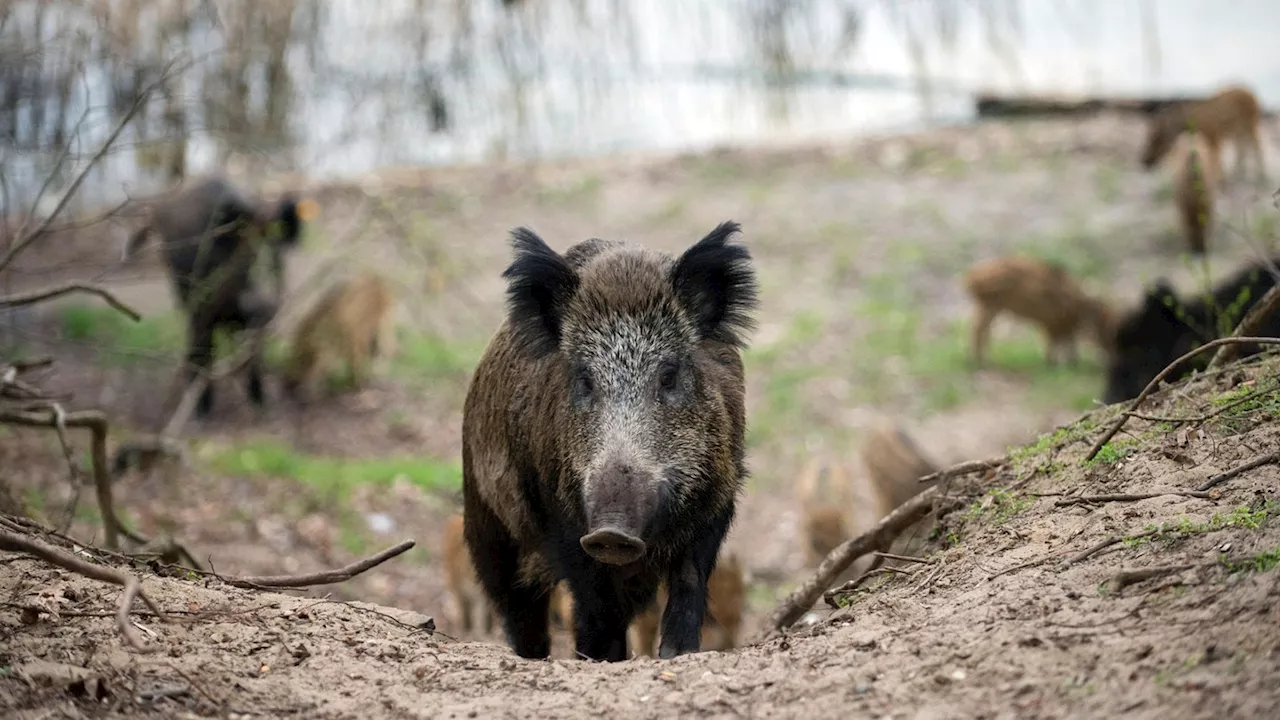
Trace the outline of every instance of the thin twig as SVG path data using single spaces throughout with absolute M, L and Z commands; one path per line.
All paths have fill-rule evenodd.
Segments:
M 1247 311 L 1232 335 L 1238 337 L 1245 337 L 1255 335 L 1280 306 L 1280 285 L 1274 285 Z M 1239 349 L 1239 345 L 1226 345 L 1218 349 L 1208 365 L 1208 369 L 1215 369 L 1223 366 L 1235 359 Z
M 1265 465 L 1280 462 L 1280 451 L 1260 456 L 1237 467 L 1210 478 L 1200 486 L 1197 490 L 1205 491 L 1249 471 Z
M 975 473 L 1003 466 L 1007 461 L 1005 455 L 981 460 L 963 462 L 942 470 L 922 476 L 917 480 L 921 484 L 925 484 Z
M 850 580 L 838 587 L 827 591 L 823 595 L 823 599 L 830 607 L 838 609 L 840 605 L 840 600 L 852 593 L 867 580 L 876 575 L 895 574 L 913 576 L 915 572 L 889 566 L 888 567 L 874 568 L 863 573 L 856 578 Z
M 1160 529 L 1152 529 L 1128 536 L 1112 536 L 1090 547 L 1065 561 L 1061 567 L 1065 568 L 1083 561 L 1105 549 L 1126 540 L 1136 540 L 1152 536 L 1159 533 Z
M 56 287 L 30 292 L 0 297 L 0 308 L 26 306 L 71 293 L 80 292 L 96 295 L 101 298 L 118 311 L 136 321 L 141 320 L 141 314 L 120 300 L 110 291 L 96 285 L 79 282 L 72 282 Z
M 1213 494 L 1200 490 L 1191 491 L 1175 490 L 1157 492 L 1130 494 L 1106 494 L 1086 496 L 1077 496 L 1062 498 L 1055 502 L 1055 506 L 1064 507 L 1079 504 L 1090 504 L 1110 502 L 1129 502 L 1138 501 L 1171 495 L 1202 499 L 1211 499 Z
M 1133 412 L 1159 385 L 1162 381 L 1184 362 L 1208 350 L 1230 344 L 1245 344 L 1280 345 L 1280 338 L 1248 337 L 1227 337 L 1213 340 L 1186 353 L 1169 364 L 1154 378 L 1147 385 L 1142 391 L 1119 416 L 1102 436 L 1094 444 L 1083 461 L 1092 460 L 1123 426 L 1129 417 L 1128 413 Z
M 115 616 L 118 628 L 126 643 L 139 652 L 154 652 L 159 646 L 143 644 L 132 626 L 129 616 L 135 599 L 141 599 L 160 621 L 168 623 L 168 616 L 143 592 L 140 579 L 112 568 L 91 564 L 59 549 L 35 539 L 0 529 L 0 550 L 26 553 L 69 571 L 77 573 L 91 579 L 118 585 L 123 588 Z
M 80 479 L 72 448 L 66 435 L 65 412 L 59 404 L 54 403 L 50 407 L 52 423 L 57 435 L 68 469 L 68 478 L 71 491 L 71 497 L 66 506 L 62 519 L 57 528 L 60 533 L 64 533 L 68 531 L 79 503 L 82 485 Z
M 264 576 L 217 576 L 225 582 L 236 587 L 247 588 L 298 588 L 343 582 L 409 550 L 417 544 L 412 540 L 406 540 L 377 554 L 339 569 L 302 575 Z
M 934 559 L 894 554 L 885 552 L 877 552 L 873 554 L 880 558 L 920 564 L 934 564 Z
M 1129 585 L 1170 574 L 1184 571 L 1196 566 L 1189 564 L 1181 564 L 1183 565 L 1159 566 L 1139 569 L 1123 570 L 1117 573 L 1108 583 L 1111 592 L 1117 592 Z

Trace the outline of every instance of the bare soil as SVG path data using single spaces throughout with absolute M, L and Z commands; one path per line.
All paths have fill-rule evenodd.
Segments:
M 507 230 L 528 224 L 559 248 L 590 236 L 619 237 L 676 252 L 728 217 L 742 222 L 762 279 L 761 321 L 748 362 L 751 484 L 729 542 L 749 569 L 748 625 L 738 651 L 601 665 L 572 660 L 563 637 L 551 662 L 522 662 L 495 639 L 459 639 L 437 555 L 443 518 L 458 508 L 457 497 L 400 479 L 337 497 L 303 478 L 221 473 L 205 459 L 266 437 L 318 456 L 360 458 L 414 455 L 456 461 L 468 366 L 429 360 L 399 364 L 363 393 L 336 396 L 303 413 L 278 404 L 259 417 L 246 407 L 237 382 L 222 383 L 216 418 L 191 428 L 193 467 L 166 482 L 120 481 L 117 504 L 145 534 L 173 533 L 219 572 L 237 574 L 305 572 L 339 565 L 408 536 L 418 541 L 414 551 L 348 583 L 285 596 L 138 571 L 160 606 L 190 617 L 174 625 L 137 613 L 162 650 L 145 656 L 124 649 L 109 616 L 118 591 L 24 558 L 0 558 L 0 707 L 15 717 L 242 715 L 278 717 L 702 715 L 956 717 L 1262 717 L 1278 700 L 1275 563 L 1254 557 L 1280 549 L 1273 466 L 1245 473 L 1207 500 L 1170 495 L 1132 502 L 1056 507 L 1064 494 L 1140 493 L 1192 485 L 1278 446 L 1272 399 L 1204 424 L 1202 433 L 1132 421 L 1114 461 L 1078 464 L 1104 417 L 1087 418 L 976 485 L 954 487 L 964 506 L 940 519 L 933 539 L 917 538 L 932 562 L 865 588 L 842 610 L 821 607 L 787 637 L 753 642 L 765 612 L 807 573 L 791 479 L 812 452 L 832 452 L 852 463 L 861 431 L 880 414 L 900 420 L 939 464 L 995 455 L 1079 416 L 1103 385 L 1095 353 L 1075 369 L 1044 369 L 1036 335 L 1008 320 L 997 323 L 992 367 L 977 373 L 964 367 L 968 308 L 956 276 L 973 261 L 1000 252 L 1029 251 L 1063 259 L 1093 289 L 1127 305 L 1160 273 L 1191 289 L 1163 179 L 1136 168 L 1140 125 L 1105 115 L 1082 123 L 995 124 L 835 147 L 730 150 L 695 156 L 385 173 L 353 185 L 314 188 L 325 209 L 323 222 L 290 272 L 293 291 L 315 289 L 307 273 L 331 260 L 375 264 L 402 283 L 404 326 L 472 359 L 501 317 Z M 27 352 L 56 351 L 59 363 L 43 384 L 74 393 L 70 407 L 103 407 L 124 435 L 155 423 L 177 359 L 172 350 L 137 352 L 129 362 L 106 361 L 102 348 L 66 340 L 58 302 L 12 319 Z M 29 253 L 9 284 L 16 289 L 74 277 L 99 279 L 150 316 L 171 308 L 166 281 L 152 261 L 122 269 L 115 261 L 125 228 L 51 241 Z M 56 520 L 67 495 L 66 468 L 51 437 L 33 432 L 0 434 L 0 473 L 35 516 Z M 1270 193 L 1240 187 L 1223 214 L 1233 223 L 1214 243 L 1211 275 L 1220 276 L 1274 240 Z M 1147 411 L 1157 415 L 1198 414 L 1215 395 L 1273 377 L 1270 365 L 1224 374 L 1160 397 Z M 1178 564 L 1192 566 L 1112 592 L 1105 583 L 1123 569 Z M 1164 522 L 1168 531 L 1108 548 L 1066 568 L 1057 563 L 1111 536 L 1130 536 Z M 82 510 L 69 533 L 87 543 L 100 531 L 95 514 Z M 34 603 L 54 610 L 35 619 L 21 609 Z M 433 617 L 439 632 L 421 631 L 419 614 Z

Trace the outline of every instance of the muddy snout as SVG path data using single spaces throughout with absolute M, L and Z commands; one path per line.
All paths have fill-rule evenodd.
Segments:
M 643 540 L 616 527 L 611 526 L 598 529 L 583 536 L 580 540 L 581 547 L 593 558 L 600 562 L 613 565 L 626 565 L 642 558 L 647 548 Z
M 580 545 L 587 554 L 599 562 L 612 565 L 626 565 L 643 558 L 647 548 L 644 537 L 655 511 L 660 488 L 657 477 L 628 465 L 616 463 L 608 466 L 589 482 L 586 499 L 587 531 L 580 539 Z

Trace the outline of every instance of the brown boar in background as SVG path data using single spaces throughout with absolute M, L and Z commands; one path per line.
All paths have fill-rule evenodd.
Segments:
M 1214 207 L 1221 183 L 1220 152 L 1214 141 L 1203 133 L 1184 133 L 1178 139 L 1173 150 L 1173 197 L 1179 224 L 1192 254 L 1201 255 L 1206 254 L 1208 241 L 1213 233 Z
M 360 388 L 366 383 L 375 357 L 392 355 L 395 350 L 394 315 L 394 297 L 386 280 L 374 272 L 364 272 L 349 280 L 338 282 L 328 290 L 300 321 L 294 332 L 290 357 L 284 375 L 283 388 L 290 397 L 310 399 L 320 379 L 340 361 L 346 360 L 353 387 Z
M 1090 296 L 1062 266 L 1033 258 L 1015 255 L 988 259 L 974 264 L 964 275 L 964 287 L 977 307 L 972 339 L 973 363 L 978 367 L 984 366 L 992 322 L 1002 314 L 1007 313 L 1036 324 L 1047 339 L 1046 361 L 1053 365 L 1062 351 L 1066 353 L 1068 362 L 1074 365 L 1078 360 L 1076 340 L 1080 333 L 1087 332 L 1094 344 L 1106 354 L 1110 353 L 1114 337 L 1116 318 L 1115 310 L 1103 299 Z
M 1245 154 L 1253 156 L 1258 182 L 1266 182 L 1265 160 L 1260 140 L 1261 108 L 1255 95 L 1247 88 L 1236 85 L 1224 89 L 1204 100 L 1167 106 L 1149 119 L 1141 160 L 1142 166 L 1148 170 L 1152 169 L 1174 148 L 1179 137 L 1186 132 L 1201 133 L 1214 148 L 1220 150 L 1228 140 L 1234 145 L 1236 159 L 1235 174 L 1237 179 L 1244 177 Z
M 446 584 L 453 598 L 457 612 L 456 622 L 464 634 L 484 636 L 490 635 L 496 626 L 496 614 L 492 611 L 479 583 L 471 558 L 466 549 L 464 538 L 464 516 L 452 515 L 447 519 L 442 543 Z

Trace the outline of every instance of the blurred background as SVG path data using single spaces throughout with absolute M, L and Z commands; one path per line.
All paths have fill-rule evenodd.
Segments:
M 95 0 L 7 0 L 0 5 L 0 239 L 11 244 L 19 228 L 65 207 L 49 233 L 0 272 L 0 293 L 21 292 L 68 280 L 102 283 L 143 314 L 136 324 L 91 297 L 73 296 L 0 314 L 0 352 L 9 357 L 53 353 L 48 385 L 71 393 L 70 405 L 107 411 L 117 442 L 164 424 L 160 395 L 183 356 L 183 327 L 155 252 L 137 264 L 119 261 L 124 241 L 140 224 L 132 202 L 206 172 L 222 172 L 249 191 L 272 195 L 291 188 L 319 200 L 321 211 L 289 265 L 290 293 L 322 289 L 328 273 L 357 262 L 378 268 L 397 286 L 399 349 L 360 392 L 336 392 L 305 414 L 275 402 L 261 418 L 247 409 L 238 382 L 225 382 L 214 417 L 187 430 L 192 462 L 176 479 L 156 485 L 121 479 L 118 493 L 122 514 L 146 533 L 171 532 L 227 573 L 293 572 L 344 562 L 405 535 L 420 540 L 410 560 L 343 586 L 334 592 L 421 610 L 452 626 L 438 557 L 443 518 L 457 509 L 461 407 L 471 370 L 502 315 L 508 229 L 529 224 L 558 249 L 594 235 L 679 251 L 725 219 L 741 221 L 763 283 L 760 325 L 747 354 L 751 485 L 730 544 L 747 558 L 750 618 L 801 578 L 805 562 L 795 478 L 818 457 L 856 467 L 860 439 L 879 417 L 899 422 L 940 465 L 1002 452 L 1098 405 L 1102 357 L 1086 347 L 1080 366 L 1047 366 L 1040 334 L 1013 321 L 997 323 L 988 368 L 969 365 L 972 308 L 959 277 L 980 259 L 1019 252 L 1061 263 L 1090 290 L 1126 308 L 1157 275 L 1184 285 L 1218 277 L 1274 243 L 1277 228 L 1268 187 L 1237 187 L 1221 200 L 1223 226 L 1207 264 L 1186 259 L 1166 170 L 1142 171 L 1143 100 L 1206 96 L 1233 82 L 1250 87 L 1267 113 L 1280 106 L 1279 4 L 1265 0 L 465 0 Z M 0 428 L 0 466 L 22 468 L 10 481 L 32 512 L 57 516 L 70 495 L 55 438 Z M 1098 100 L 1089 112 L 1006 119 L 998 102 L 979 115 L 977 98 L 1009 99 L 1045 96 Z M 89 537 L 100 531 L 97 512 L 82 502 L 72 529 Z M 1275 169 L 1276 124 L 1267 116 L 1262 132 L 1264 151 Z M 268 348 L 276 369 L 289 351 L 287 327 Z

